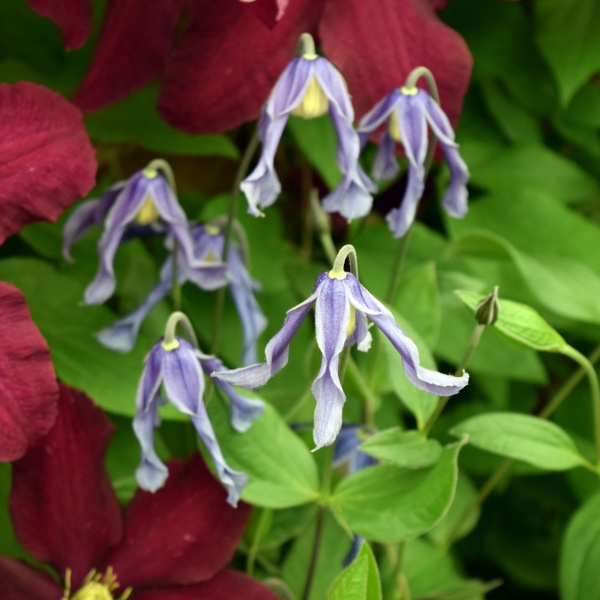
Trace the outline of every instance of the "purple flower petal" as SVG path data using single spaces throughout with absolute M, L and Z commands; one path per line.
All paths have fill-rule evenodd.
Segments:
M 363 146 L 374 131 L 380 127 L 385 122 L 386 122 L 393 111 L 401 100 L 403 94 L 397 89 L 395 89 L 389 94 L 370 111 L 363 116 L 357 128 Z
M 269 342 L 265 350 L 266 362 L 237 369 L 213 373 L 213 377 L 230 383 L 246 389 L 253 389 L 265 385 L 267 381 L 287 364 L 289 352 L 289 345 L 293 337 L 312 307 L 319 293 L 320 287 L 305 301 L 288 311 L 282 328 Z
M 154 492 L 163 487 L 168 477 L 168 470 L 166 466 L 157 455 L 154 449 L 154 429 L 156 425 L 157 408 L 158 408 L 156 401 L 147 411 L 137 413 L 133 421 L 133 426 L 134 432 L 140 444 L 142 452 L 141 463 L 136 472 L 136 479 L 140 488 L 144 490 Z
M 467 385 L 470 376 L 466 373 L 459 377 L 447 375 L 422 367 L 420 363 L 418 350 L 415 344 L 404 333 L 394 319 L 390 311 L 370 294 L 358 281 L 354 276 L 348 274 L 346 279 L 348 287 L 350 303 L 359 311 L 364 312 L 387 337 L 402 357 L 403 369 L 408 380 L 417 388 L 442 396 L 448 396 L 456 394 Z
M 395 178 L 399 171 L 399 166 L 396 156 L 395 147 L 396 143 L 386 130 L 381 137 L 379 146 L 373 166 L 373 170 L 372 174 L 374 179 L 378 181 L 382 179 L 391 179 Z
M 345 345 L 350 317 L 350 304 L 346 296 L 346 287 L 343 280 L 330 279 L 323 284 L 316 301 L 316 337 L 319 348 L 322 353 L 322 361 L 320 370 L 311 388 L 313 394 L 317 402 L 315 413 L 314 440 L 317 448 L 332 444 L 339 433 L 342 423 L 342 410 L 346 397 L 342 388 L 338 373 L 339 355 Z

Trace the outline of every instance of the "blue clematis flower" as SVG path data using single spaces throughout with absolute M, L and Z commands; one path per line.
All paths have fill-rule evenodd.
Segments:
M 168 469 L 154 451 L 154 428 L 160 424 L 158 408 L 169 400 L 178 410 L 188 415 L 214 462 L 218 477 L 228 490 L 228 502 L 235 507 L 247 480 L 246 474 L 234 470 L 227 465 L 220 448 L 203 402 L 204 383 L 203 370 L 206 374 L 222 371 L 224 367 L 220 360 L 213 356 L 204 355 L 186 340 L 168 333 L 151 350 L 146 360 L 143 374 L 138 387 L 136 404 L 137 410 L 133 423 L 134 432 L 140 443 L 142 451 L 142 462 L 136 473 L 138 484 L 144 490 L 155 491 L 163 486 L 168 476 Z M 230 400 L 231 410 L 231 425 L 241 433 L 249 428 L 253 420 L 260 416 L 265 409 L 261 401 L 240 395 L 226 382 L 215 380 L 216 384 Z M 180 313 L 174 313 L 169 321 L 184 318 Z M 161 386 L 165 389 L 166 399 L 160 394 Z
M 254 294 L 261 287 L 248 273 L 242 248 L 233 242 L 230 246 L 226 266 L 222 263 L 224 240 L 223 230 L 219 225 L 198 223 L 192 225 L 190 230 L 194 248 L 194 257 L 197 261 L 196 266 L 190 266 L 183 256 L 179 255 L 178 266 L 178 279 L 180 284 L 190 281 L 202 289 L 213 290 L 228 285 L 242 324 L 243 334 L 242 364 L 247 365 L 257 362 L 256 342 L 266 326 L 267 321 L 256 300 Z M 117 321 L 97 334 L 97 338 L 104 346 L 120 352 L 128 352 L 134 347 L 141 324 L 152 309 L 169 294 L 173 283 L 173 259 L 171 255 L 165 262 L 160 272 L 159 280 L 144 300 L 133 312 Z
M 468 168 L 459 154 L 454 132 L 447 117 L 441 108 L 424 90 L 414 87 L 404 87 L 394 90 L 362 119 L 358 127 L 361 142 L 363 146 L 373 132 L 383 124 L 387 123 L 387 129 L 382 135 L 373 170 L 373 176 L 376 180 L 392 178 L 399 172 L 394 148 L 398 142 L 402 144 L 408 161 L 408 178 L 406 190 L 400 207 L 389 212 L 386 218 L 395 238 L 403 237 L 414 220 L 418 203 L 423 193 L 425 185 L 425 162 L 428 144 L 427 123 L 440 144 L 450 170 L 450 185 L 442 200 L 443 207 L 450 216 L 460 218 L 466 214 L 468 193 L 466 185 L 469 177 Z
M 321 368 L 312 386 L 312 391 L 317 403 L 315 412 L 313 437 L 317 448 L 332 444 L 339 433 L 342 423 L 342 410 L 346 397 L 341 385 L 338 373 L 339 356 L 344 347 L 356 344 L 359 350 L 367 352 L 371 343 L 371 336 L 368 330 L 367 317 L 384 333 L 399 353 L 402 359 L 404 374 L 415 387 L 442 396 L 448 396 L 458 393 L 469 381 L 466 373 L 459 377 L 449 376 L 420 366 L 418 348 L 404 333 L 395 321 L 391 312 L 365 289 L 354 275 L 334 265 L 334 269 L 323 273 L 317 278 L 312 295 L 305 301 L 288 311 L 282 328 L 268 343 L 265 350 L 266 362 L 234 370 L 216 373 L 212 376 L 247 389 L 252 389 L 263 385 L 288 363 L 289 343 L 314 304 L 317 342 L 322 354 Z
M 323 201 L 324 209 L 329 212 L 338 212 L 347 219 L 359 218 L 369 213 L 372 205 L 371 192 L 375 191 L 375 186 L 365 174 L 358 163 L 360 148 L 358 136 L 353 127 L 354 114 L 346 84 L 341 75 L 329 61 L 316 55 L 312 38 L 307 34 L 302 35 L 298 56 L 291 61 L 276 84 L 270 97 L 263 108 L 259 124 L 259 136 L 263 146 L 263 151 L 255 170 L 242 182 L 241 187 L 248 200 L 248 211 L 255 216 L 264 216 L 260 209 L 274 203 L 281 191 L 281 186 L 274 167 L 274 156 L 284 128 L 290 115 L 296 115 L 308 119 L 317 117 L 329 112 L 337 135 L 337 162 L 342 174 L 341 183 Z
M 75 210 L 68 220 L 63 233 L 63 253 L 66 259 L 70 260 L 70 247 L 91 225 L 104 225 L 104 232 L 98 244 L 100 264 L 96 277 L 86 289 L 84 299 L 86 304 L 101 304 L 113 294 L 116 284 L 113 267 L 113 262 L 118 246 L 126 237 L 130 227 L 151 229 L 165 232 L 177 241 L 179 250 L 189 266 L 194 264 L 193 245 L 186 216 L 178 202 L 163 169 L 152 165 L 161 161 L 154 161 L 144 169 L 136 172 L 127 180 L 110 187 L 100 199 L 85 202 Z

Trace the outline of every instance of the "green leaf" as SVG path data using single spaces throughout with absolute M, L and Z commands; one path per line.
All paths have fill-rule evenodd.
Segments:
M 600 278 L 588 267 L 578 262 L 557 256 L 532 256 L 518 250 L 503 238 L 485 230 L 470 230 L 459 237 L 449 249 L 449 256 L 473 256 L 478 258 L 507 259 L 512 261 L 530 290 L 542 305 L 558 315 L 583 322 L 600 323 L 600 304 L 597 300 L 600 295 Z
M 381 337 L 380 343 L 382 344 L 388 368 L 387 372 L 393 389 L 402 402 L 416 418 L 418 429 L 422 428 L 435 410 L 438 400 L 437 396 L 417 388 L 410 383 L 404 374 L 399 353 L 379 330 L 376 334 Z M 428 348 L 409 322 L 392 310 L 394 317 L 405 333 L 418 346 L 421 365 L 430 369 L 437 369 L 435 362 Z
M 466 440 L 447 447 L 436 465 L 420 470 L 403 469 L 390 465 L 384 465 L 367 468 L 343 480 L 335 490 L 332 500 L 332 509 L 338 512 L 343 520 L 352 531 L 373 540 L 395 542 L 411 539 L 423 534 L 441 520 L 447 512 L 454 496 L 458 472 L 457 461 L 459 451 Z
M 412 469 L 417 469 L 430 466 L 438 462 L 443 451 L 441 446 L 437 440 L 429 439 L 418 431 L 404 431 L 399 428 L 394 428 L 378 433 L 361 444 L 360 450 L 376 458 L 397 466 Z
M 239 157 L 238 149 L 227 136 L 221 134 L 211 135 L 191 135 L 174 129 L 161 119 L 156 109 L 158 90 L 155 86 L 149 86 L 115 104 L 86 116 L 86 126 L 91 137 L 102 142 L 115 143 L 134 142 L 148 149 L 172 154 L 204 156 L 219 156 L 235 159 Z
M 242 499 L 253 504 L 268 508 L 285 508 L 302 504 L 315 500 L 319 495 L 317 469 L 312 455 L 304 444 L 291 430 L 272 406 L 265 404 L 265 413 L 255 421 L 246 433 L 238 433 L 229 426 L 229 411 L 219 402 L 215 400 L 209 404 L 209 413 L 225 458 L 232 468 L 248 473 L 249 481 L 242 495 Z
M 539 351 L 552 352 L 565 352 L 567 344 L 560 334 L 553 328 L 533 309 L 526 305 L 508 300 L 499 299 L 500 312 L 498 318 L 493 328 L 512 340 L 525 346 Z M 477 305 L 487 296 L 466 291 L 455 291 L 456 295 L 471 309 L 475 310 Z
M 539 468 L 549 470 L 564 470 L 583 465 L 587 462 L 579 453 L 572 439 L 562 428 L 551 422 L 529 415 L 510 413 L 488 413 L 470 418 L 455 426 L 450 432 L 457 436 L 468 436 L 469 443 L 481 449 L 528 463 Z
M 589 499 L 574 515 L 567 528 L 561 552 L 559 573 L 561 596 L 562 600 L 590 600 L 594 598 L 600 598 L 600 579 L 598 575 L 598 564 L 600 564 L 600 494 L 596 494 Z
M 0 463 L 0 554 L 10 556 L 16 558 L 25 558 L 27 555 L 17 538 L 13 529 L 11 517 L 9 509 L 9 500 L 11 485 L 11 465 L 7 463 Z
M 441 308 L 435 263 L 430 261 L 424 265 L 413 270 L 401 284 L 398 289 L 394 305 L 398 311 L 418 332 L 425 343 L 430 347 L 434 347 L 438 338 L 441 320 Z
M 333 584 L 327 596 L 327 600 L 381 600 L 382 596 L 378 567 L 371 549 L 368 544 L 364 541 L 356 558 L 339 576 Z
M 298 117 L 290 117 L 287 126 L 307 161 L 311 164 L 323 179 L 330 190 L 335 188 L 342 177 L 336 161 L 336 149 L 337 141 L 335 132 L 329 114 L 315 119 L 305 119 Z
M 566 2 L 562 0 L 536 0 L 537 42 L 551 67 L 558 82 L 562 104 L 566 105 L 581 86 L 600 69 L 600 4 L 595 0 L 579 0 L 575 2 Z

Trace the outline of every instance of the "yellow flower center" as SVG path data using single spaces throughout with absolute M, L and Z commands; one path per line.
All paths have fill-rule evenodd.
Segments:
M 315 76 L 313 76 L 309 83 L 303 99 L 297 107 L 293 109 L 292 114 L 306 119 L 310 119 L 318 117 L 326 113 L 329 107 L 329 102 Z M 305 55 L 304 58 L 309 57 L 313 55 Z
M 356 308 L 350 304 L 350 313 L 349 320 L 346 332 L 346 337 L 350 337 L 354 333 L 356 326 Z M 330 270 L 328 273 L 328 277 L 331 279 L 341 280 L 339 281 L 345 280 L 348 272 L 342 271 L 338 271 Z
M 153 222 L 159 218 L 159 214 L 152 199 L 150 195 L 148 195 L 145 200 L 143 204 L 134 219 L 138 224 L 143 225 L 147 225 Z
M 119 586 L 116 575 L 110 566 L 104 574 L 99 573 L 93 569 L 86 577 L 81 588 L 73 595 L 70 595 L 71 581 L 71 570 L 67 569 L 65 580 L 66 588 L 62 600 L 113 600 L 116 598 L 113 593 Z M 132 588 L 127 588 L 118 598 L 118 600 L 127 600 L 132 592 Z
M 220 229 L 219 227 L 215 225 L 207 224 L 204 228 L 205 230 L 209 235 L 216 236 L 220 234 Z
M 398 116 L 397 111 L 398 110 L 394 109 L 390 116 L 389 125 L 389 133 L 391 138 L 396 142 L 401 143 L 401 135 L 398 123 Z

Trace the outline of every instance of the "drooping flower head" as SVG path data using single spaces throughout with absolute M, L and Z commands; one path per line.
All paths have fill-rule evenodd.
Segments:
M 235 507 L 247 480 L 247 475 L 230 468 L 225 461 L 209 419 L 203 399 L 204 387 L 203 370 L 207 374 L 224 369 L 223 365 L 216 357 L 204 355 L 198 350 L 195 335 L 185 315 L 175 312 L 168 320 L 164 338 L 152 348 L 146 360 L 144 371 L 138 387 L 137 398 L 137 412 L 133 423 L 134 431 L 142 447 L 142 462 L 136 473 L 138 483 L 143 490 L 155 491 L 163 486 L 168 476 L 168 470 L 154 451 L 154 429 L 159 423 L 158 408 L 168 400 L 179 410 L 189 416 L 197 432 L 213 459 L 218 476 L 228 490 L 228 502 Z M 231 424 L 237 431 L 246 431 L 253 420 L 262 414 L 264 406 L 259 400 L 243 397 L 224 382 L 218 382 L 223 392 L 229 397 L 231 404 Z M 175 335 L 175 329 L 178 323 L 182 323 L 193 344 Z M 161 386 L 165 388 L 166 400 L 161 394 Z
M 222 226 L 216 220 L 211 223 L 193 223 L 190 230 L 194 246 L 194 258 L 198 261 L 196 265 L 190 266 L 182 255 L 178 254 L 178 277 L 180 286 L 189 280 L 202 289 L 213 290 L 228 285 L 242 324 L 243 334 L 242 365 L 254 364 L 257 360 L 256 345 L 258 338 L 265 329 L 267 321 L 256 300 L 254 294 L 261 286 L 251 277 L 246 266 L 244 244 L 231 243 L 227 257 L 226 265 L 222 264 L 224 245 L 224 235 Z M 117 351 L 128 352 L 134 347 L 141 324 L 149 313 L 171 290 L 173 283 L 173 258 L 171 255 L 165 262 L 160 272 L 159 280 L 141 304 L 131 313 L 115 322 L 96 336 L 103 345 Z M 236 226 L 239 239 L 244 240 L 242 230 Z
M 408 176 L 406 190 L 399 208 L 391 210 L 386 218 L 395 238 L 403 237 L 414 221 L 418 203 L 425 188 L 425 166 L 428 147 L 428 125 L 439 142 L 450 170 L 450 184 L 442 200 L 442 205 L 450 216 L 460 218 L 466 214 L 468 193 L 466 185 L 469 175 L 467 167 L 459 154 L 454 132 L 447 117 L 437 102 L 424 90 L 416 87 L 416 80 L 422 74 L 427 74 L 433 90 L 436 84 L 428 70 L 421 68 L 414 70 L 403 87 L 394 90 L 368 113 L 359 123 L 358 129 L 362 146 L 374 131 L 385 123 L 386 129 L 382 135 L 373 170 L 373 176 L 376 180 L 393 178 L 397 174 L 396 145 L 401 143 L 408 161 Z
M 290 344 L 292 338 L 311 309 L 315 304 L 316 335 L 317 343 L 322 354 L 321 368 L 312 386 L 312 391 L 317 403 L 315 412 L 314 439 L 317 448 L 332 444 L 339 433 L 342 423 L 342 410 L 346 397 L 341 385 L 338 370 L 340 355 L 345 346 L 356 344 L 359 350 L 366 351 L 370 348 L 371 336 L 368 330 L 367 317 L 383 332 L 400 354 L 405 376 L 417 388 L 442 396 L 449 396 L 457 393 L 469 382 L 466 372 L 460 377 L 449 376 L 420 366 L 418 349 L 397 324 L 391 312 L 361 285 L 356 275 L 344 270 L 344 262 L 349 256 L 352 271 L 357 274 L 356 257 L 353 246 L 345 246 L 339 253 L 332 270 L 321 274 L 316 281 L 312 295 L 305 301 L 288 311 L 282 328 L 268 343 L 265 351 L 266 362 L 239 369 L 217 373 L 212 376 L 244 388 L 252 389 L 263 385 L 287 364 Z
M 326 59 L 316 54 L 313 40 L 309 34 L 302 34 L 298 54 L 288 65 L 277 82 L 263 109 L 259 123 L 259 136 L 263 146 L 262 154 L 254 171 L 242 182 L 241 187 L 248 200 L 248 211 L 255 216 L 262 216 L 261 208 L 269 206 L 274 203 L 281 191 L 281 186 L 274 167 L 275 153 L 284 128 L 290 116 L 294 115 L 309 119 L 319 117 L 328 111 L 337 135 L 337 163 L 343 177 L 338 187 L 324 199 L 324 208 L 329 212 L 338 212 L 349 220 L 367 215 L 373 203 L 371 193 L 375 188 L 357 162 L 360 150 L 358 136 L 353 127 L 354 113 L 345 82 L 335 67 Z
M 126 181 L 120 182 L 109 188 L 101 198 L 84 203 L 73 212 L 66 224 L 63 234 L 63 254 L 68 261 L 70 257 L 70 247 L 90 226 L 104 223 L 104 232 L 98 244 L 100 264 L 98 272 L 95 278 L 85 291 L 85 304 L 101 304 L 113 294 L 116 284 L 113 266 L 113 261 L 118 247 L 130 226 L 153 227 L 168 234 L 177 242 L 179 250 L 190 265 L 194 263 L 193 252 L 193 245 L 186 216 L 175 196 L 174 181 L 170 167 L 162 160 L 151 161 L 147 167 L 135 173 Z

